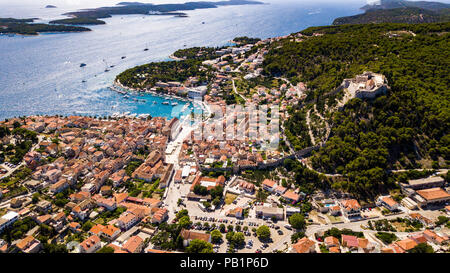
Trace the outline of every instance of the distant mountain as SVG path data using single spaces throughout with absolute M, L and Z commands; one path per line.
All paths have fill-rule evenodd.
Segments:
M 121 2 L 113 7 L 102 7 L 94 9 L 87 9 L 74 12 L 71 12 L 64 14 L 79 18 L 93 18 L 97 19 L 102 18 L 108 18 L 114 15 L 122 15 L 139 14 L 148 15 L 149 13 L 167 15 L 184 15 L 178 11 L 184 11 L 200 9 L 216 8 L 220 6 L 237 5 L 253 5 L 264 4 L 261 2 L 250 0 L 226 0 L 228 1 L 210 2 L 201 1 L 195 2 L 190 2 L 175 4 L 151 4 L 135 2 Z
M 411 7 L 424 9 L 434 11 L 439 11 L 443 9 L 450 8 L 450 4 L 441 3 L 439 2 L 417 1 L 395 0 L 382 0 L 377 4 L 369 4 L 361 8 L 362 9 L 366 11 L 370 10 L 379 9 L 391 9 Z
M 445 22 L 450 21 L 450 5 L 444 3 L 434 2 L 416 1 L 418 2 L 399 0 L 381 0 L 380 3 L 367 5 L 361 8 L 366 13 L 353 16 L 341 17 L 334 20 L 333 25 L 352 24 L 381 23 L 428 23 Z
M 408 8 L 380 9 L 375 9 L 366 11 L 366 13 L 358 15 L 338 18 L 334 20 L 333 25 L 352 24 L 382 23 L 430 23 L 445 22 L 450 21 L 450 8 L 445 12 L 437 12 L 420 8 L 406 7 Z

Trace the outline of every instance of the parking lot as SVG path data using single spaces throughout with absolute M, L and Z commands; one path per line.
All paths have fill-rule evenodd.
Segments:
M 362 209 L 361 211 L 361 215 L 362 217 L 369 218 L 382 217 L 383 215 L 380 208 L 376 207 L 377 208 L 372 208 Z
M 4 162 L 6 163 L 0 164 L 0 178 L 2 178 L 8 176 L 14 171 L 18 168 L 18 166 L 10 163 L 8 162 Z
M 188 192 L 188 185 L 182 185 L 184 190 L 174 189 L 179 195 L 184 202 L 178 207 L 174 197 L 169 207 L 175 208 L 174 215 L 178 210 L 187 209 L 193 224 L 191 229 L 203 232 L 210 232 L 215 229 L 218 229 L 222 223 L 225 227 L 225 233 L 223 233 L 223 243 L 214 246 L 214 251 L 222 253 L 227 252 L 228 247 L 228 243 L 225 237 L 229 226 L 232 226 L 233 231 L 243 232 L 245 236 L 245 245 L 234 251 L 241 253 L 270 252 L 277 250 L 286 250 L 293 231 L 285 227 L 287 225 L 290 227 L 287 222 L 281 221 L 274 223 L 269 219 L 265 219 L 257 218 L 253 209 L 254 205 L 263 205 L 261 204 L 251 204 L 255 199 L 240 195 L 230 204 L 225 204 L 216 210 L 205 211 L 198 206 L 199 202 L 195 201 L 188 201 L 182 193 Z M 261 225 L 265 225 L 269 227 L 271 231 L 271 242 L 265 243 L 261 242 L 254 231 Z M 225 214 L 236 207 L 249 208 L 249 212 L 245 219 L 238 219 Z
M 205 232 L 214 230 L 215 229 L 219 229 L 220 224 L 224 224 L 226 228 L 223 234 L 223 241 L 220 245 L 215 245 L 215 249 L 220 252 L 226 252 L 228 248 L 228 243 L 225 236 L 229 226 L 233 226 L 233 231 L 237 231 L 236 227 L 240 227 L 239 231 L 244 233 L 245 237 L 245 246 L 237 250 L 237 252 L 242 253 L 267 252 L 268 250 L 273 251 L 275 244 L 282 246 L 282 251 L 284 248 L 284 242 L 289 242 L 293 231 L 286 228 L 286 222 L 271 223 L 271 220 L 266 221 L 259 219 L 248 219 L 242 220 L 229 217 L 222 217 L 218 218 L 210 216 L 191 216 L 191 220 L 193 223 L 192 230 L 197 230 Z M 256 233 L 252 231 L 253 228 L 257 228 L 262 225 L 265 225 L 269 227 L 271 231 L 271 236 L 272 242 L 266 243 L 261 242 L 257 237 Z M 243 230 L 245 226 L 248 230 Z

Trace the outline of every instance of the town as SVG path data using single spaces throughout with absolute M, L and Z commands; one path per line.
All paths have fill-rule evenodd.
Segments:
M 396 179 L 397 189 L 378 196 L 374 201 L 361 200 L 351 194 L 325 186 L 338 175 L 315 172 L 308 159 L 312 151 L 327 141 L 329 131 L 316 141 L 313 136 L 311 146 L 300 150 L 293 147 L 281 126 L 279 134 L 262 134 L 259 141 L 250 140 L 251 120 L 246 114 L 239 112 L 216 119 L 209 115 L 194 125 L 178 120 L 147 116 L 132 117 L 32 116 L 8 119 L 0 123 L 0 252 L 49 253 L 63 252 L 78 253 L 159 253 L 180 252 L 195 253 L 371 253 L 450 252 L 450 191 L 447 169 L 393 170 L 391 175 Z M 206 107 L 223 109 L 234 104 L 279 107 L 280 120 L 292 116 L 291 107 L 307 99 L 308 87 L 304 82 L 292 83 L 281 77 L 267 82 L 261 81 L 262 64 L 271 44 L 285 38 L 299 43 L 308 38 L 298 34 L 262 40 L 237 39 L 235 46 L 221 48 L 211 52 L 198 49 L 195 57 L 201 60 L 198 70 L 206 72 L 207 80 L 191 75 L 182 82 L 162 80 L 133 91 L 141 92 L 159 92 L 196 99 L 201 98 Z M 385 76 L 365 71 L 353 79 L 345 79 L 338 90 L 344 90 L 343 105 L 352 98 L 370 99 L 389 90 Z M 212 125 L 227 125 L 231 118 L 232 132 L 243 132 L 243 139 L 213 138 L 195 139 L 195 130 Z M 234 121 L 240 114 L 244 115 L 242 127 L 234 125 Z M 273 138 L 281 139 L 279 145 L 271 149 Z M 136 78 L 145 79 L 147 75 L 141 74 Z M 275 113 L 271 113 L 271 121 L 275 120 Z M 175 56 L 181 60 L 189 57 Z M 210 58 L 201 58 L 206 53 Z

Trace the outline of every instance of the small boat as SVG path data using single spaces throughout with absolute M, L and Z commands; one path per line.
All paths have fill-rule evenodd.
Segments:
M 82 63 L 81 62 L 80 67 L 85 67 L 87 65 L 84 63 Z
M 205 24 L 205 22 L 202 22 L 202 24 Z
M 125 59 L 126 57 L 127 56 L 122 56 L 121 59 Z
M 106 61 L 107 60 L 103 60 L 103 61 L 105 64 L 105 68 L 104 72 L 108 72 L 111 70 L 108 69 L 108 65 Z
M 175 106 L 179 104 L 176 102 L 174 102 L 170 105 Z
M 155 101 L 153 101 L 153 104 L 157 104 L 157 102 Z
M 168 105 L 170 103 L 167 101 L 162 102 L 163 105 Z
M 124 98 L 127 99 L 130 97 L 128 95 L 124 95 Z
M 148 51 L 150 49 L 146 48 L 145 47 L 144 51 Z
M 86 83 L 86 80 L 82 80 L 82 83 Z
M 110 68 L 114 68 L 115 66 L 116 65 L 111 65 Z

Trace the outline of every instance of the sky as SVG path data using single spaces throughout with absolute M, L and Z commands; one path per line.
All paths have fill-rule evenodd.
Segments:
M 0 6 L 10 6 L 19 7 L 23 5 L 41 6 L 44 7 L 47 5 L 54 5 L 60 8 L 80 9 L 83 8 L 93 8 L 107 6 L 112 6 L 120 2 L 125 1 L 135 1 L 143 3 L 163 4 L 170 3 L 183 3 L 193 1 L 219 1 L 217 0 L 0 0 Z M 340 3 L 344 4 L 349 3 L 361 3 L 361 7 L 366 4 L 375 2 L 380 0 L 257 0 L 267 3 L 274 3 L 287 2 L 308 3 L 308 2 L 317 4 L 322 2 L 325 3 Z M 432 0 L 440 2 L 450 3 L 450 0 Z
M 75 7 L 89 7 L 108 6 L 117 4 L 118 2 L 127 1 L 135 1 L 143 3 L 165 4 L 166 3 L 181 3 L 193 1 L 206 1 L 204 0 L 0 0 L 0 5 L 4 4 L 11 5 L 43 5 L 43 6 L 51 4 L 52 5 L 64 7 L 72 6 Z M 315 2 L 313 3 L 322 2 L 340 2 L 344 3 L 353 2 L 355 3 L 360 2 L 364 4 L 365 0 L 258 0 L 264 2 Z M 208 1 L 218 1 L 216 0 L 205 0 Z

